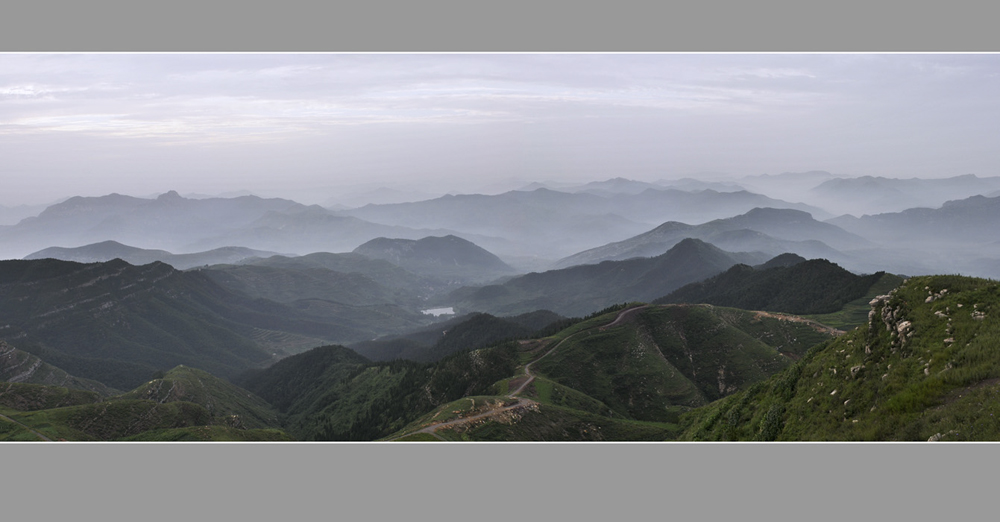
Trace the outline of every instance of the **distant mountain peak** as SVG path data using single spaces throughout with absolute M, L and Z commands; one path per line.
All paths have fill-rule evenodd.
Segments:
M 806 258 L 794 253 L 783 253 L 771 259 L 765 263 L 753 268 L 760 270 L 766 270 L 772 268 L 793 266 L 808 260 Z
M 664 231 L 685 230 L 693 228 L 695 226 L 684 223 L 676 221 L 667 221 L 653 229 L 650 233 L 658 231 Z
M 515 272 L 512 268 L 490 252 L 465 239 L 450 234 L 445 236 L 428 236 L 419 240 L 401 239 L 392 239 L 384 237 L 375 238 L 357 247 L 353 252 L 372 258 L 388 261 L 412 272 L 438 277 L 491 278 Z
M 681 240 L 670 250 L 679 250 L 677 251 L 688 250 L 698 248 L 704 248 L 708 247 L 715 248 L 715 247 L 701 240 L 694 238 L 689 237 Z
M 783 209 L 767 207 L 757 207 L 745 213 L 744 216 L 749 218 L 772 217 L 780 217 L 783 219 L 787 219 L 792 218 L 813 220 L 811 213 L 794 209 Z

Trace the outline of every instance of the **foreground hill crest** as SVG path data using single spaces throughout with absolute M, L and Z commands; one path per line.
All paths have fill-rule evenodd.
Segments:
M 765 382 L 690 414 L 685 420 L 684 439 L 701 440 L 1000 440 L 1000 361 L 995 350 L 1000 338 L 1000 284 L 994 281 L 956 276 L 912 277 L 894 291 L 872 299 L 868 323 L 840 338 L 812 349 L 800 362 Z

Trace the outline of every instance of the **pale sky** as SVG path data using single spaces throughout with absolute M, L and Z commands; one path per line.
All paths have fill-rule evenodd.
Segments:
M 75 195 L 96 196 L 115 192 L 143 197 L 171 190 L 214 194 L 242 190 L 309 203 L 324 202 L 352 185 L 391 186 L 428 191 L 469 192 L 513 187 L 532 181 L 590 181 L 619 177 L 650 181 L 681 178 L 700 172 L 721 172 L 734 176 L 822 170 L 846 176 L 943 177 L 965 174 L 1000 176 L 1000 54 L 135 54 L 0 54 L 0 205 L 45 203 Z

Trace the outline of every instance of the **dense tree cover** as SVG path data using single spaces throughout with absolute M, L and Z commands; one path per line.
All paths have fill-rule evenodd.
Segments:
M 214 376 L 204 371 L 184 366 L 179 366 L 164 373 L 162 377 L 150 381 L 126 393 L 107 399 L 108 400 L 151 400 L 158 403 L 189 402 L 203 406 L 212 416 L 211 424 L 225 425 L 243 429 L 257 429 L 276 428 L 280 426 L 277 411 L 263 399 L 228 381 Z
M 369 363 L 343 346 L 322 347 L 284 360 L 267 369 L 246 376 L 243 382 L 246 387 L 274 404 L 284 415 L 286 429 L 300 440 L 373 440 L 398 430 L 414 419 L 440 405 L 471 394 L 483 394 L 496 382 L 515 373 L 518 362 L 516 343 L 508 342 L 496 346 L 452 354 L 434 363 L 421 363 L 403 360 Z
M 475 349 L 490 346 L 509 339 L 522 339 L 534 336 L 542 329 L 549 332 L 551 323 L 562 324 L 565 318 L 549 311 L 541 310 L 510 317 L 498 317 L 483 313 L 475 313 L 464 315 L 419 331 L 395 337 L 371 341 L 364 341 L 351 346 L 353 350 L 372 360 L 381 361 L 404 359 L 420 362 L 433 362 L 461 350 Z
M 313 349 L 298 355 L 281 360 L 266 369 L 257 369 L 246 372 L 233 379 L 235 383 L 263 398 L 280 411 L 285 412 L 292 408 L 293 404 L 319 389 L 337 384 L 357 369 L 371 363 L 368 359 L 343 346 L 330 345 Z
M 62 407 L 99 402 L 102 396 L 95 392 L 55 386 L 49 386 L 37 384 L 5 382 L 0 381 L 0 407 L 9 408 L 20 411 L 31 411 Z
M 391 305 L 364 307 L 347 305 L 319 299 L 300 300 L 290 304 L 253 298 L 215 283 L 204 271 L 178 271 L 161 262 L 136 267 L 120 260 L 87 264 L 46 259 L 26 261 L 0 261 L 0 316 L 4 317 L 0 338 L 77 377 L 94 380 L 121 391 L 131 389 L 145 381 L 153 372 L 183 365 L 199 368 L 227 379 L 249 368 L 260 367 L 293 350 L 283 351 L 282 346 L 315 346 L 324 342 L 347 342 L 369 339 L 391 327 L 415 328 L 427 319 L 417 313 L 402 313 Z
M 399 361 L 388 363 L 390 372 L 398 372 L 402 377 L 387 392 L 364 405 L 346 428 L 329 418 L 305 438 L 319 440 L 374 440 L 398 430 L 416 418 L 442 404 L 470 395 L 484 395 L 494 383 L 513 374 L 517 366 L 516 343 L 505 343 L 496 347 L 458 353 L 429 366 Z
M 638 420 L 668 422 L 675 421 L 678 409 L 697 407 L 765 378 L 790 364 L 790 359 L 780 354 L 776 345 L 788 336 L 783 333 L 791 327 L 799 338 L 811 327 L 798 323 L 793 326 L 775 319 L 759 323 L 759 330 L 753 332 L 743 329 L 752 322 L 754 314 L 738 310 L 701 306 L 661 306 L 639 309 L 616 326 L 590 328 L 566 339 L 559 349 L 532 365 L 536 372 L 560 384 L 584 393 L 610 407 L 618 417 Z M 625 304 L 608 309 L 608 319 Z M 797 345 L 783 351 L 805 350 Z
M 856 275 L 824 259 L 815 259 L 787 266 L 776 266 L 758 269 L 745 265 L 737 265 L 718 275 L 703 281 L 687 285 L 652 302 L 659 304 L 672 303 L 702 303 L 753 310 L 763 310 L 799 314 L 820 314 L 838 311 L 847 303 L 863 296 L 883 276 L 884 272 L 861 276 Z

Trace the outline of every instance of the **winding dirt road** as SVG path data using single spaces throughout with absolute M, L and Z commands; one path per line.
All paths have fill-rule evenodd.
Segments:
M 521 408 L 528 408 L 537 406 L 537 402 L 529 399 L 517 396 L 525 390 L 534 380 L 535 376 L 530 369 L 533 364 L 556 351 L 565 342 L 588 331 L 584 330 L 567 336 L 541 356 L 526 364 L 524 368 L 524 375 L 528 378 L 518 388 L 509 393 L 506 397 L 510 399 L 517 399 L 516 403 L 484 412 L 475 415 L 441 423 L 432 424 L 416 431 L 410 432 L 389 440 L 394 441 L 419 433 L 429 434 L 442 441 L 447 440 L 436 433 L 437 430 L 472 422 L 489 417 L 493 417 L 505 412 Z M 601 331 L 616 326 L 629 316 L 642 309 L 649 307 L 651 305 L 643 305 L 626 309 L 619 313 L 615 320 L 598 328 Z

